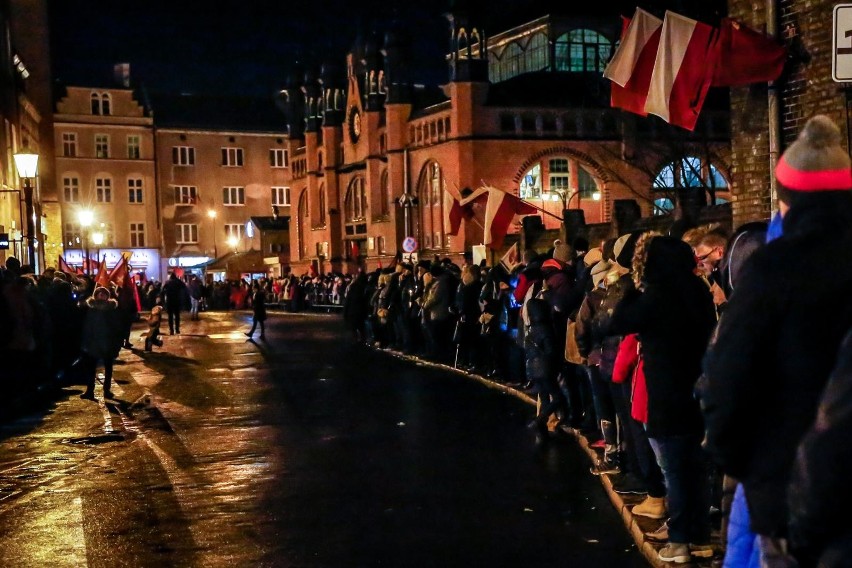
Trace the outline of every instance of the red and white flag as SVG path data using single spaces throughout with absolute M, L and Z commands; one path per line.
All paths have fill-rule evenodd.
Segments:
M 637 7 L 632 19 L 623 18 L 623 30 L 621 42 L 604 72 L 604 76 L 612 81 L 611 90 L 611 106 L 645 116 L 645 106 L 659 42 L 663 21 Z
M 464 216 L 462 207 L 459 201 L 449 191 L 444 191 L 444 227 L 448 235 L 457 235 L 459 231 Z
M 114 283 L 120 288 L 124 287 L 126 281 L 129 273 L 128 255 L 122 254 L 121 258 L 109 273 L 109 280 Z
M 500 262 L 510 275 L 520 263 L 519 246 L 517 242 L 512 245 L 501 259 Z
M 487 199 L 484 229 L 484 244 L 493 249 L 500 249 L 511 222 L 515 216 L 534 214 L 538 211 L 535 207 L 513 195 L 490 186 L 487 190 Z
M 719 41 L 719 54 L 712 81 L 712 86 L 724 87 L 745 85 L 753 83 L 773 81 L 779 77 L 783 70 L 787 55 L 786 48 L 773 39 L 728 18 L 724 18 L 721 25 Z
M 708 25 L 667 10 L 662 26 L 660 40 L 645 106 L 645 112 L 659 116 L 667 122 L 693 131 L 711 83 L 717 55 L 718 30 Z
M 105 257 L 104 256 L 102 260 L 98 266 L 98 270 L 95 282 L 97 286 L 108 287 L 110 282 L 109 273 L 108 269 L 107 269 Z

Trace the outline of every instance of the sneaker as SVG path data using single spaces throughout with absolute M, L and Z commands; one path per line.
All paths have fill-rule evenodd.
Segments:
M 659 550 L 658 557 L 662 562 L 672 562 L 678 564 L 684 564 L 690 562 L 692 558 L 690 552 L 690 548 L 687 544 L 679 543 L 669 543 Z
M 656 530 L 651 532 L 645 533 L 645 539 L 651 542 L 663 543 L 667 543 L 669 539 L 668 525 L 666 521 Z
M 647 494 L 647 490 L 644 485 L 635 476 L 628 474 L 612 480 L 612 486 L 614 491 L 619 494 L 643 495 Z
M 667 517 L 665 498 L 661 497 L 655 497 L 647 496 L 642 502 L 632 508 L 632 514 L 653 519 L 663 519 Z
M 594 475 L 615 474 L 620 473 L 620 469 L 617 463 L 605 458 L 604 459 L 598 460 L 597 463 L 590 468 L 590 472 Z
M 695 557 L 702 558 L 712 558 L 714 554 L 714 551 L 711 545 L 707 544 L 689 544 L 689 550 L 691 555 Z

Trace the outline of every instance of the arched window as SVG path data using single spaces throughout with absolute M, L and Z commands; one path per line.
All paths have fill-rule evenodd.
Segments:
M 100 95 L 96 93 L 91 93 L 91 114 L 96 115 L 101 114 L 101 102 Z
M 695 156 L 686 156 L 678 160 L 671 162 L 662 167 L 655 178 L 653 184 L 654 190 L 671 190 L 677 188 L 706 187 L 727 192 L 728 183 L 717 167 Z
M 659 198 L 654 200 L 654 206 L 653 215 L 666 215 L 671 213 L 674 209 L 674 205 L 673 201 L 669 198 Z
M 547 36 L 541 32 L 531 37 L 525 51 L 525 63 L 527 72 L 531 72 L 541 70 L 547 68 L 548 64 L 548 43 Z
M 363 177 L 358 176 L 352 179 L 348 187 L 344 201 L 345 234 L 350 237 L 356 235 L 365 235 L 367 232 L 366 218 L 368 209 L 367 204 L 367 198 L 365 190 L 365 183 Z
M 526 64 L 524 58 L 524 52 L 517 43 L 512 42 L 504 49 L 501 59 L 504 72 L 504 79 L 509 79 L 525 72 L 526 68 Z
M 379 212 L 380 216 L 386 216 L 390 215 L 391 203 L 391 195 L 387 169 L 381 172 L 380 181 Z
M 523 200 L 564 201 L 571 207 L 578 207 L 584 199 L 600 200 L 601 195 L 597 180 L 584 165 L 572 157 L 556 155 L 542 160 L 532 165 L 520 180 L 519 195 Z M 577 197 L 573 197 L 576 193 L 580 193 Z
M 578 189 L 580 193 L 580 199 L 589 198 L 594 199 L 597 192 L 599 191 L 597 183 L 593 176 L 584 168 L 580 167 L 578 170 Z
M 303 189 L 300 195 L 298 203 L 297 228 L 297 243 L 300 259 L 303 259 L 307 257 L 307 244 L 305 238 L 305 226 L 310 223 L 307 202 L 307 190 Z
M 418 194 L 420 202 L 420 224 L 421 238 L 425 248 L 430 249 L 444 248 L 448 244 L 444 235 L 443 218 L 443 195 L 445 182 L 442 170 L 437 162 L 429 162 L 423 167 L 418 185 Z
M 103 93 L 101 97 L 101 115 L 107 116 L 111 115 L 111 96 L 107 93 Z
M 326 225 L 326 191 L 325 186 L 326 185 L 322 184 L 319 189 L 319 223 L 322 227 Z
M 519 196 L 523 199 L 540 199 L 542 193 L 541 164 L 537 163 L 525 173 L 521 181 Z
M 611 54 L 612 44 L 606 37 L 593 30 L 585 29 L 577 29 L 564 34 L 557 39 L 555 46 L 555 66 L 557 71 L 590 72 L 602 72 Z

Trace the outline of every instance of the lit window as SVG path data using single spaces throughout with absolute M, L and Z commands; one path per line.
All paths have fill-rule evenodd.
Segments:
M 564 34 L 557 39 L 555 46 L 555 54 L 556 70 L 561 71 L 588 72 L 603 72 L 610 55 L 613 45 L 607 38 L 595 31 L 587 29 L 577 29 Z
M 653 211 L 654 215 L 665 215 L 671 213 L 674 209 L 674 204 L 672 200 L 668 198 L 659 198 L 654 200 L 654 209 Z
M 224 224 L 226 238 L 230 239 L 231 238 L 241 239 L 243 235 L 244 225 L 239 223 L 235 224 Z
M 541 166 L 538 162 L 525 174 L 521 181 L 520 190 L 520 197 L 523 199 L 537 199 L 541 197 L 542 190 L 541 179 Z
M 81 245 L 82 230 L 79 223 L 65 223 L 64 228 L 64 244 L 66 247 L 75 248 Z
M 96 158 L 103 158 L 101 159 L 109 158 L 109 139 L 108 135 L 102 134 L 95 134 L 95 152 Z
M 140 159 L 141 155 L 141 140 L 140 136 L 136 135 L 129 135 L 127 138 L 127 155 L 128 159 Z
M 175 205 L 195 205 L 197 202 L 197 186 L 175 186 Z
M 569 163 L 567 159 L 561 158 L 549 160 L 549 191 L 566 195 L 570 192 L 569 185 Z

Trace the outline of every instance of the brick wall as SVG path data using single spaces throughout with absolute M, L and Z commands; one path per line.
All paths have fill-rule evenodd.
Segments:
M 778 0 L 779 28 L 794 56 L 779 84 L 782 138 L 781 150 L 794 139 L 807 119 L 818 113 L 829 115 L 843 131 L 843 144 L 847 145 L 848 126 L 844 91 L 831 78 L 831 45 L 832 11 L 835 3 L 827 0 Z M 771 211 L 770 193 L 767 88 L 764 84 L 731 90 L 732 151 L 732 204 L 734 227 L 750 221 L 768 219 Z M 761 0 L 728 0 L 729 16 L 757 30 L 766 30 L 765 2 Z

